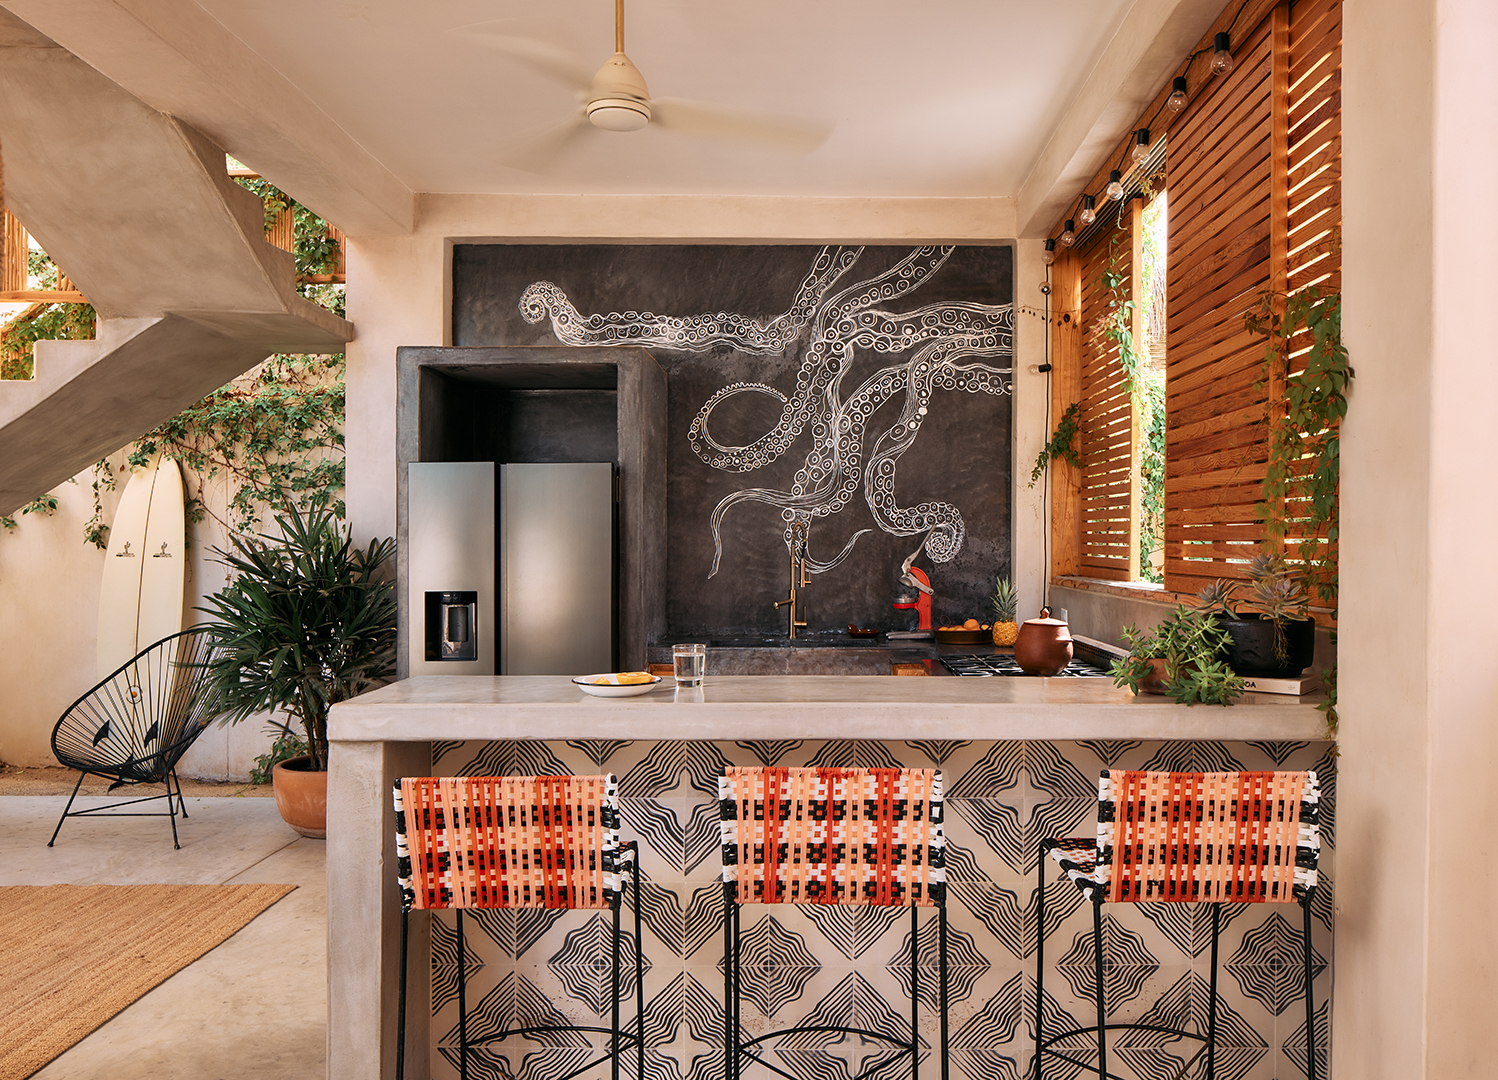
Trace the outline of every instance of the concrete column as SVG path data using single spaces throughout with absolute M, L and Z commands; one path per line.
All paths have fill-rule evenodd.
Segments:
M 1344 333 L 1357 376 L 1344 435 L 1340 664 L 1342 747 L 1337 796 L 1337 917 L 1334 1076 L 1367 1080 L 1490 1075 L 1492 1031 L 1498 1027 L 1498 928 L 1491 919 L 1498 874 L 1491 823 L 1498 815 L 1498 670 L 1477 632 L 1498 604 L 1498 579 L 1485 563 L 1498 523 L 1498 426 L 1490 415 L 1498 390 L 1491 338 L 1498 274 L 1493 258 L 1498 232 L 1489 204 L 1498 163 L 1498 11 L 1489 0 L 1359 0 L 1344 6 Z
M 1017 617 L 1020 621 L 1037 616 L 1042 602 L 1044 584 L 1050 571 L 1046 559 L 1047 532 L 1043 483 L 1027 487 L 1031 467 L 1049 435 L 1044 426 L 1050 389 L 1048 376 L 1028 374 L 1028 366 L 1045 362 L 1045 324 L 1043 316 L 1022 311 L 1044 312 L 1046 302 L 1039 285 L 1047 279 L 1042 240 L 1020 240 L 1015 242 L 1014 275 L 1013 440 L 1012 565 L 1019 601 Z
M 396 392 L 395 349 L 404 345 L 450 345 L 450 247 L 443 236 L 427 233 L 414 236 L 349 238 L 347 264 L 347 315 L 358 335 L 347 346 L 346 457 L 347 464 L 346 505 L 356 543 L 364 544 L 372 537 L 396 535 L 396 455 L 395 444 Z

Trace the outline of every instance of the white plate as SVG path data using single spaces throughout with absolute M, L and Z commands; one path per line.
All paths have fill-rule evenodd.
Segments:
M 661 676 L 653 675 L 650 682 L 619 685 L 612 683 L 592 681 L 608 678 L 610 673 L 575 677 L 571 681 L 585 693 L 593 696 L 618 698 L 642 695 L 651 691 L 663 680 Z

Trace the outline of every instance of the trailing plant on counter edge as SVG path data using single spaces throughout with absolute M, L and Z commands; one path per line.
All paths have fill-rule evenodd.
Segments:
M 1029 486 L 1034 487 L 1052 461 L 1061 459 L 1076 467 L 1080 467 L 1081 459 L 1076 444 L 1080 426 L 1081 402 L 1074 402 L 1064 411 L 1050 440 L 1040 452 L 1033 468 Z
M 1136 695 L 1158 679 L 1163 685 L 1163 692 L 1175 701 L 1189 706 L 1197 703 L 1230 705 L 1245 688 L 1246 682 L 1216 657 L 1229 638 L 1211 613 L 1179 605 L 1160 625 L 1150 630 L 1141 631 L 1132 625 L 1124 628 L 1123 637 L 1129 649 L 1128 656 L 1114 661 L 1109 672 L 1117 686 L 1126 686 Z M 1160 660 L 1159 669 L 1151 660 Z

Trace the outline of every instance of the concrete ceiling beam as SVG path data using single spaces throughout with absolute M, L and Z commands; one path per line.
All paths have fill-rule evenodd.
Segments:
M 1104 158 L 1116 145 L 1222 11 L 1222 0 L 1137 0 L 1087 79 L 1081 84 L 1016 196 L 1020 238 L 1043 238 L 1074 197 L 1102 165 Z
M 413 223 L 413 193 L 292 83 L 197 5 L 173 0 L 0 0 L 0 5 L 159 112 L 180 118 L 282 189 L 350 235 L 392 235 L 410 233 Z

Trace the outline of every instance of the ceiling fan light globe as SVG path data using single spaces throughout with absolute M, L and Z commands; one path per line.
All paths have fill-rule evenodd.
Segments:
M 649 123 L 652 114 L 647 103 L 625 98 L 603 98 L 590 101 L 587 107 L 588 118 L 593 126 L 606 130 L 624 132 L 639 130 Z

